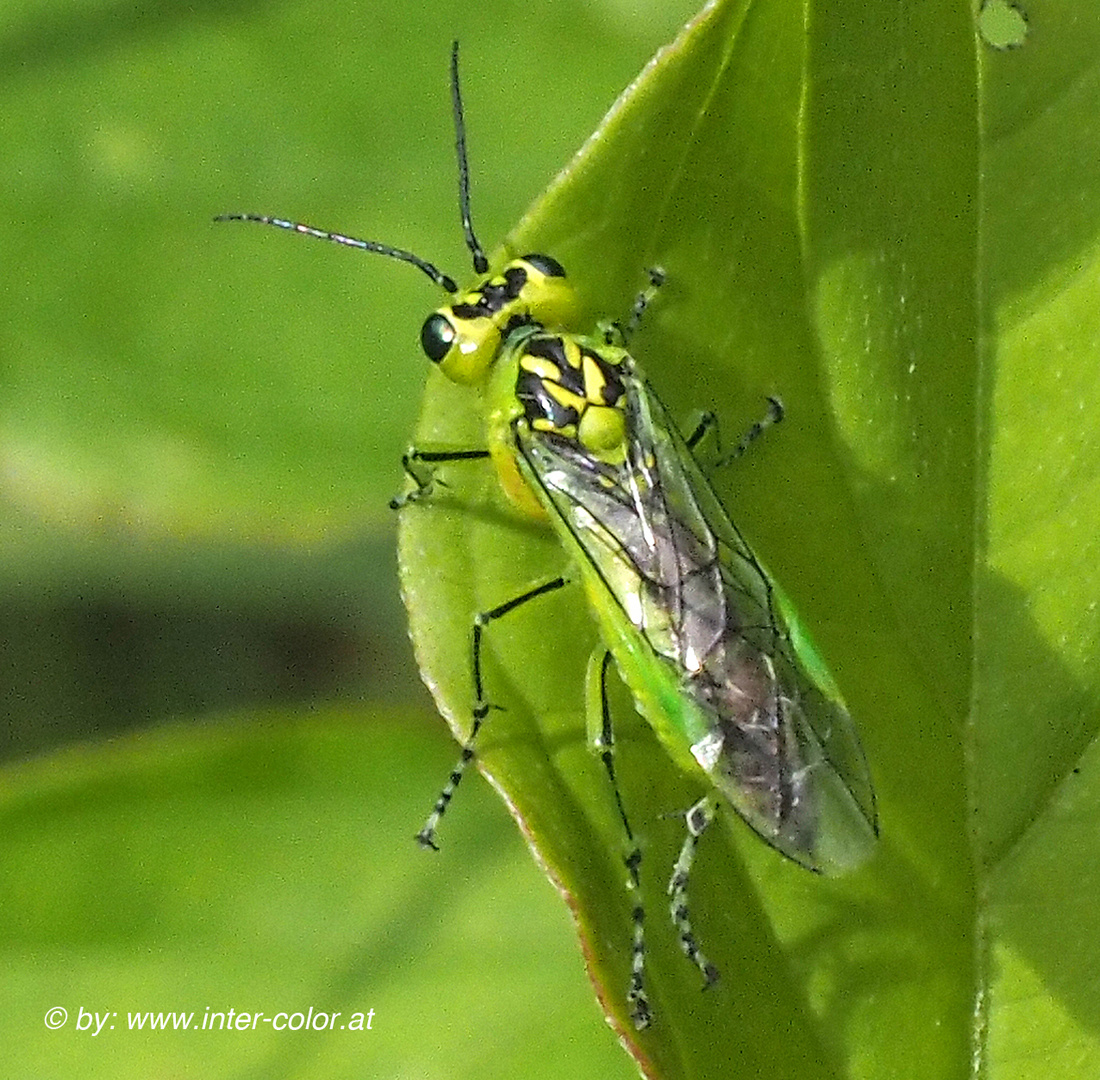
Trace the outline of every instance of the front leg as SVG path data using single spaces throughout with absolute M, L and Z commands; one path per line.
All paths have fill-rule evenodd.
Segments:
M 433 451 L 410 447 L 402 457 L 402 468 L 407 478 L 412 481 L 413 486 L 403 494 L 393 497 L 389 504 L 391 509 L 397 510 L 431 495 L 436 485 L 446 486 L 445 482 L 437 478 L 434 466 L 445 463 L 473 461 L 487 459 L 490 455 L 489 451 L 484 449 L 452 450 Z

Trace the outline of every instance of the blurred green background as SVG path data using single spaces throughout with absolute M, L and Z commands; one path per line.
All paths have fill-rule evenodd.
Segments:
M 457 223 L 446 57 L 461 37 L 476 215 L 488 248 L 513 226 L 659 44 L 668 41 L 695 5 L 556 2 L 483 6 L 9 5 L 0 18 L 0 198 L 12 204 L 0 217 L 0 598 L 4 713 L 0 810 L 0 1043 L 10 1076 L 230 1077 L 635 1075 L 600 1019 L 567 915 L 487 784 L 469 782 L 436 859 L 411 842 L 457 750 L 415 673 L 397 591 L 392 496 L 426 376 L 416 331 L 438 295 L 414 269 L 250 226 L 213 224 L 220 211 L 267 211 L 412 248 L 461 278 L 468 264 Z M 1032 0 L 1022 47 L 1000 50 L 974 36 L 970 0 L 915 6 L 745 0 L 747 32 L 711 44 L 725 100 L 695 105 L 669 81 L 618 129 L 619 198 L 648 207 L 656 165 L 682 149 L 646 134 L 673 113 L 692 136 L 690 169 L 657 195 L 668 203 L 637 230 L 685 287 L 646 326 L 659 343 L 673 321 L 680 345 L 752 375 L 727 393 L 782 391 L 795 416 L 738 503 L 776 574 L 810 610 L 863 732 L 881 801 L 883 836 L 866 907 L 836 906 L 848 962 L 819 982 L 805 958 L 835 948 L 811 916 L 840 894 L 802 880 L 747 933 L 720 864 L 708 912 L 744 950 L 722 1032 L 706 1049 L 739 1044 L 762 1061 L 777 1044 L 794 1061 L 803 1045 L 758 1020 L 773 1005 L 754 971 L 807 984 L 776 992 L 774 1016 L 812 1038 L 811 1075 L 910 1075 L 1095 1076 L 1097 1055 L 1098 575 L 1097 303 L 1100 197 L 1096 166 L 1100 23 L 1092 10 Z M 375 1010 L 370 1032 L 129 1032 L 128 1013 Z M 575 234 L 576 184 L 541 208 L 540 236 L 565 258 L 624 224 L 621 212 Z M 746 241 L 740 261 L 778 292 L 709 272 L 732 234 Z M 773 74 L 797 68 L 799 108 L 770 115 Z M 575 264 L 604 280 L 637 271 L 634 249 Z M 81 1029 L 81 1011 L 106 1019 L 98 1036 Z M 61 1006 L 68 1021 L 49 1031 L 46 1011 Z M 701 1045 L 670 1024 L 661 1038 Z
M 8 1075 L 223 1076 L 634 1076 L 593 1001 L 564 906 L 539 874 L 497 798 L 472 782 L 442 858 L 426 858 L 411 841 L 456 752 L 417 676 L 398 596 L 390 496 L 402 486 L 398 459 L 412 432 L 425 373 L 415 335 L 436 294 L 413 269 L 249 227 L 211 223 L 219 211 L 268 211 L 411 248 L 462 278 L 468 265 L 457 222 L 446 61 L 452 37 L 461 38 L 475 206 L 482 238 L 491 247 L 564 163 L 647 59 L 694 10 L 689 3 L 558 0 L 533 5 L 11 3 L 0 18 L 3 321 L 0 325 L 0 621 L 4 840 L 0 864 L 0 1025 Z M 139 1033 L 124 1030 L 128 1011 L 306 1010 L 376 1011 L 370 1033 Z M 79 1008 L 113 1014 L 101 1035 L 75 1031 Z M 49 1032 L 42 1017 L 58 1004 L 71 1012 L 65 1027 Z

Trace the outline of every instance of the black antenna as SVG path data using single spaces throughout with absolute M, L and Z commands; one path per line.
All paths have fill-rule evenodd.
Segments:
M 466 245 L 471 253 L 475 272 L 483 275 L 488 271 L 489 263 L 474 233 L 471 220 L 469 189 L 469 176 L 466 146 L 464 118 L 459 79 L 459 44 L 456 39 L 452 44 L 451 67 L 451 85 L 459 179 L 459 200 L 460 212 Z
M 342 234 L 319 229 L 306 224 L 266 215 L 243 213 L 231 213 L 216 216 L 215 221 L 246 221 L 269 225 L 345 246 L 379 254 L 410 263 L 420 269 L 438 286 L 450 294 L 457 294 L 458 286 L 450 276 L 443 273 L 433 264 L 408 251 L 378 242 L 360 239 Z M 451 88 L 459 177 L 459 204 L 465 243 L 472 255 L 475 272 L 482 275 L 488 271 L 489 263 L 473 230 L 470 209 L 469 176 L 466 147 L 464 117 L 459 81 L 459 44 L 457 40 L 452 43 L 451 66 Z
M 337 233 L 326 231 L 301 223 L 264 215 L 232 213 L 215 216 L 214 221 L 247 221 L 274 226 L 349 247 L 376 253 L 410 263 L 420 269 L 437 285 L 450 294 L 457 293 L 458 287 L 454 280 L 439 270 L 432 264 L 410 252 L 377 242 L 364 240 Z

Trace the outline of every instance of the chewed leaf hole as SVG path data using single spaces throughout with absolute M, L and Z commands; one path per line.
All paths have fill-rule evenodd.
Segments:
M 1025 43 L 1028 33 L 1028 21 L 1025 12 L 1011 0 L 982 0 L 977 17 L 977 26 L 979 34 L 986 45 L 998 50 L 1008 50 L 1021 47 Z

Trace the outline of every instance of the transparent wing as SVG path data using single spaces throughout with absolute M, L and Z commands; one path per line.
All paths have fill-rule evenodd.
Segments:
M 873 787 L 853 723 L 807 635 L 732 522 L 654 392 L 632 372 L 627 379 L 627 456 L 620 465 L 601 461 L 570 439 L 517 427 L 517 450 L 529 479 L 573 548 L 606 587 L 607 594 L 659 661 L 663 686 L 644 685 L 630 658 L 615 656 L 639 706 L 664 739 L 680 742 L 747 823 L 770 844 L 799 863 L 824 873 L 855 867 L 871 851 L 877 831 Z

